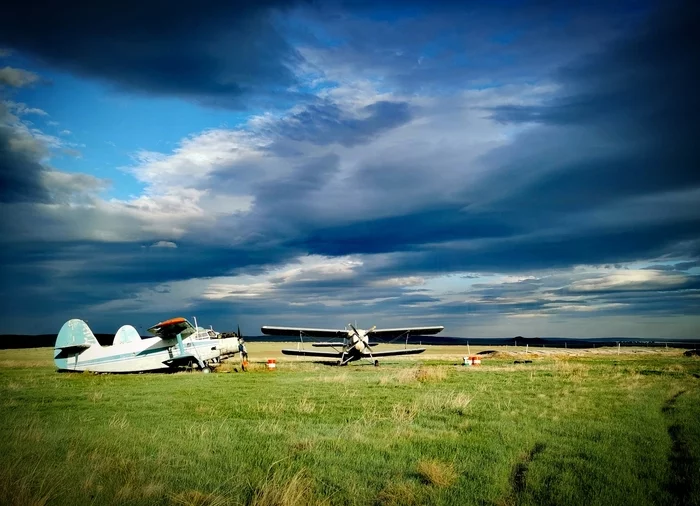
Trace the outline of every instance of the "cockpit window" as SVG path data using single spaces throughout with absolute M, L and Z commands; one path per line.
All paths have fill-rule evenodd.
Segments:
M 212 330 L 208 330 L 210 331 L 207 331 L 209 337 L 211 338 L 215 338 L 216 336 L 215 332 Z

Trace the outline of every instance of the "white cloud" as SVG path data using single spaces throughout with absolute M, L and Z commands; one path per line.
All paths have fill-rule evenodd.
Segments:
M 177 244 L 173 242 L 169 241 L 159 241 L 151 245 L 151 247 L 156 248 L 169 248 L 173 249 L 177 248 Z
M 47 113 L 41 109 L 29 107 L 24 103 L 9 101 L 9 100 L 4 102 L 7 107 L 15 114 L 20 116 L 32 114 L 42 116 L 48 116 L 48 113 Z
M 652 270 L 623 270 L 610 274 L 600 277 L 581 280 L 571 283 L 569 289 L 578 292 L 591 292 L 605 290 L 650 290 L 667 288 L 681 285 L 687 281 L 687 276 L 683 274 Z

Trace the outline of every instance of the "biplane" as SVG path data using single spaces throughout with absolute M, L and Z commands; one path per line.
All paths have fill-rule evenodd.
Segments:
M 147 330 L 153 337 L 142 338 L 133 326 L 125 325 L 118 329 L 112 345 L 104 346 L 99 343 L 86 323 L 79 319 L 72 319 L 64 324 L 57 336 L 54 352 L 55 366 L 62 371 L 85 371 L 114 373 L 160 371 L 184 368 L 196 368 L 206 373 L 211 372 L 211 367 L 232 356 L 239 351 L 239 337 L 223 337 L 212 329 L 205 329 L 192 324 L 185 318 L 179 317 L 160 322 Z
M 424 352 L 426 348 L 408 348 L 408 338 L 414 336 L 437 334 L 443 330 L 444 326 L 410 327 L 402 328 L 380 329 L 373 327 L 367 330 L 359 329 L 354 325 L 348 324 L 344 330 L 309 328 L 263 326 L 261 330 L 263 334 L 281 336 L 295 336 L 299 337 L 303 346 L 304 337 L 327 339 L 332 338 L 341 339 L 340 341 L 326 342 L 311 342 L 312 347 L 322 348 L 332 348 L 333 351 L 326 351 L 303 349 L 283 349 L 281 353 L 289 355 L 337 359 L 337 365 L 346 365 L 353 361 L 366 359 L 378 366 L 378 358 L 394 356 L 418 354 Z M 372 349 L 381 343 L 371 341 L 371 339 L 395 340 L 405 338 L 406 342 L 406 348 L 402 349 L 383 351 L 375 351 Z

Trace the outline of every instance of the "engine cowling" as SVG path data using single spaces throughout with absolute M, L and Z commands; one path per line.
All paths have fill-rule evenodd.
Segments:
M 239 351 L 239 339 L 235 337 L 231 338 L 224 338 L 219 340 L 220 342 L 216 345 L 222 356 L 233 355 Z

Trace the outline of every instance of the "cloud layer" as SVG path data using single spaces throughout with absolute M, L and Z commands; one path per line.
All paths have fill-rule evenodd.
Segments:
M 30 300 L 52 300 L 45 321 L 57 326 L 69 315 L 84 314 L 110 324 L 131 314 L 148 323 L 166 313 L 192 311 L 228 326 L 233 317 L 254 326 L 266 323 L 336 325 L 356 317 L 387 324 L 445 323 L 452 334 L 506 335 L 523 325 L 532 333 L 690 336 L 699 320 L 700 190 L 695 62 L 700 58 L 695 5 L 670 6 L 653 13 L 596 6 L 586 18 L 577 7 L 559 7 L 560 21 L 547 21 L 550 11 L 537 5 L 522 9 L 530 16 L 519 30 L 511 16 L 498 24 L 498 9 L 476 9 L 472 20 L 453 5 L 414 3 L 417 14 L 395 7 L 388 21 L 362 3 L 319 8 L 278 3 L 247 5 L 209 3 L 196 11 L 163 13 L 145 4 L 129 6 L 140 15 L 126 20 L 106 6 L 96 7 L 78 21 L 67 12 L 47 10 L 31 31 L 0 26 L 1 42 L 51 65 L 142 92 L 170 95 L 225 108 L 275 101 L 275 107 L 250 115 L 241 126 L 195 132 L 170 151 L 134 151 L 132 164 L 122 169 L 145 188 L 131 198 L 105 199 L 102 193 L 111 183 L 93 175 L 55 170 L 50 161 L 69 136 L 51 137 L 26 121 L 32 106 L 12 100 L 0 105 L 0 162 L 3 262 L 13 313 L 29 315 Z M 457 38 L 460 27 L 477 25 L 485 27 Z M 594 25 L 605 34 L 594 40 L 586 35 Z M 500 58 L 487 58 L 488 48 L 501 46 Z M 553 43 L 570 30 L 569 46 Z M 59 48 L 48 43 L 54 36 L 66 41 Z M 19 19 L 29 14 L 20 6 L 13 12 Z M 51 15 L 67 23 L 48 22 Z M 89 39 L 91 51 L 80 50 Z

